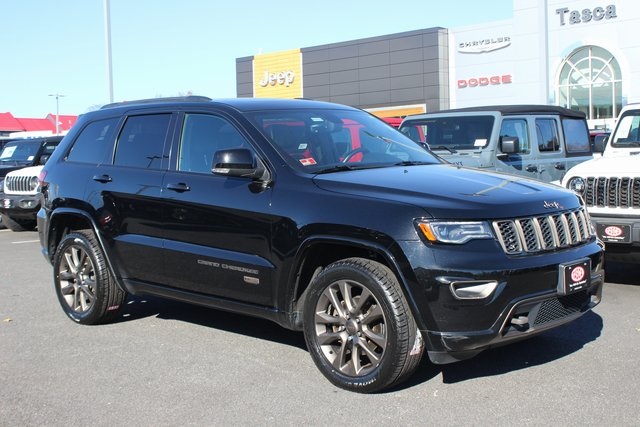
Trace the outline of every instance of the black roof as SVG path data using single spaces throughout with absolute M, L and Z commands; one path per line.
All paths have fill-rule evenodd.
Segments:
M 554 114 L 577 118 L 586 118 L 585 113 L 557 106 L 545 105 L 523 104 L 517 105 L 504 105 L 482 106 L 443 110 L 442 110 L 428 114 L 452 113 L 463 112 L 498 112 L 504 115 L 540 114 Z
M 173 97 L 145 99 L 113 103 L 102 106 L 101 110 L 123 107 L 151 107 L 161 105 L 212 105 L 210 104 L 224 105 L 242 111 L 252 111 L 266 109 L 284 109 L 293 108 L 297 109 L 312 108 L 340 108 L 351 109 L 352 107 L 327 102 L 304 99 L 259 98 L 237 98 L 213 99 L 202 96 L 188 96 L 184 97 Z

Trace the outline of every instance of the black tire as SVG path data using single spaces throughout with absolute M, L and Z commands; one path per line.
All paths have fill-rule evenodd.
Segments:
M 19 220 L 11 218 L 5 214 L 2 214 L 2 224 L 12 231 L 17 232 L 28 231 L 33 231 L 36 227 L 36 220 Z
M 377 392 L 401 382 L 418 367 L 424 347 L 422 339 L 396 277 L 390 269 L 380 263 L 360 258 L 349 258 L 331 264 L 311 282 L 304 307 L 304 334 L 308 349 L 317 367 L 334 385 L 347 390 L 363 393 Z
M 78 323 L 92 325 L 108 322 L 115 316 L 126 297 L 126 293 L 117 286 L 107 266 L 105 257 L 93 233 L 89 229 L 67 234 L 60 242 L 55 253 L 53 263 L 55 288 L 58 299 L 64 311 L 70 318 Z

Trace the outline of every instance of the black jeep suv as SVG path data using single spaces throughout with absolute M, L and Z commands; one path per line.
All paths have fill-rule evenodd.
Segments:
M 45 166 L 41 175 L 43 203 L 38 215 L 38 228 L 44 255 L 53 266 L 55 287 L 61 307 L 72 320 L 86 325 L 104 322 L 115 317 L 127 294 L 160 296 L 268 319 L 290 329 L 303 331 L 311 356 L 322 373 L 337 386 L 362 393 L 380 390 L 406 379 L 417 366 L 424 349 L 435 364 L 470 358 L 485 349 L 533 335 L 573 320 L 599 303 L 604 279 L 602 250 L 580 198 L 563 188 L 512 176 L 466 169 L 446 163 L 387 124 L 364 111 L 340 105 L 306 100 L 235 99 L 214 101 L 199 96 L 112 104 L 82 116 Z

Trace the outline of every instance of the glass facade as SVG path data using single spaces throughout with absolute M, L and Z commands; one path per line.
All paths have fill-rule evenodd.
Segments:
M 622 106 L 622 81 L 620 67 L 615 57 L 609 51 L 597 46 L 584 46 L 572 52 L 561 65 L 556 89 L 557 103 L 567 108 L 584 112 L 589 120 L 599 119 L 616 118 Z

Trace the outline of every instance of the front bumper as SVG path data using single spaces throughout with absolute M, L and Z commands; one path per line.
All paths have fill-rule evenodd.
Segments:
M 485 331 L 461 332 L 444 332 L 422 331 L 428 341 L 433 344 L 431 349 L 427 350 L 430 360 L 437 364 L 445 364 L 468 359 L 489 348 L 501 346 L 524 339 L 573 321 L 587 312 L 600 303 L 604 281 L 604 275 L 592 278 L 592 285 L 587 289 L 567 296 L 549 295 L 525 299 L 513 305 L 504 318 L 500 318 L 493 327 Z
M 40 207 L 40 199 L 39 195 L 17 195 L 2 193 L 0 196 L 0 213 L 4 214 L 12 218 L 25 219 L 35 219 L 36 214 Z
M 600 302 L 604 283 L 603 252 L 599 243 L 594 239 L 587 244 L 562 250 L 517 257 L 508 257 L 497 247 L 490 248 L 490 241 L 480 241 L 464 245 L 422 249 L 419 245 L 406 244 L 404 248 L 421 261 L 412 265 L 415 281 L 407 283 L 411 291 L 411 299 L 414 303 L 414 314 L 423 338 L 431 361 L 437 364 L 449 363 L 470 358 L 486 349 L 523 339 L 572 321 L 593 308 Z M 565 296 L 562 277 L 565 272 L 563 265 L 572 265 L 580 260 L 587 260 L 590 265 L 589 275 L 580 288 Z M 455 283 L 474 284 L 479 283 L 478 288 L 489 282 L 497 284 L 493 291 L 486 295 L 480 293 L 478 298 L 462 299 L 455 292 Z
M 608 259 L 613 260 L 619 259 L 625 261 L 631 261 L 640 262 L 640 217 L 603 216 L 592 214 L 591 218 L 599 238 L 605 243 L 606 255 Z

